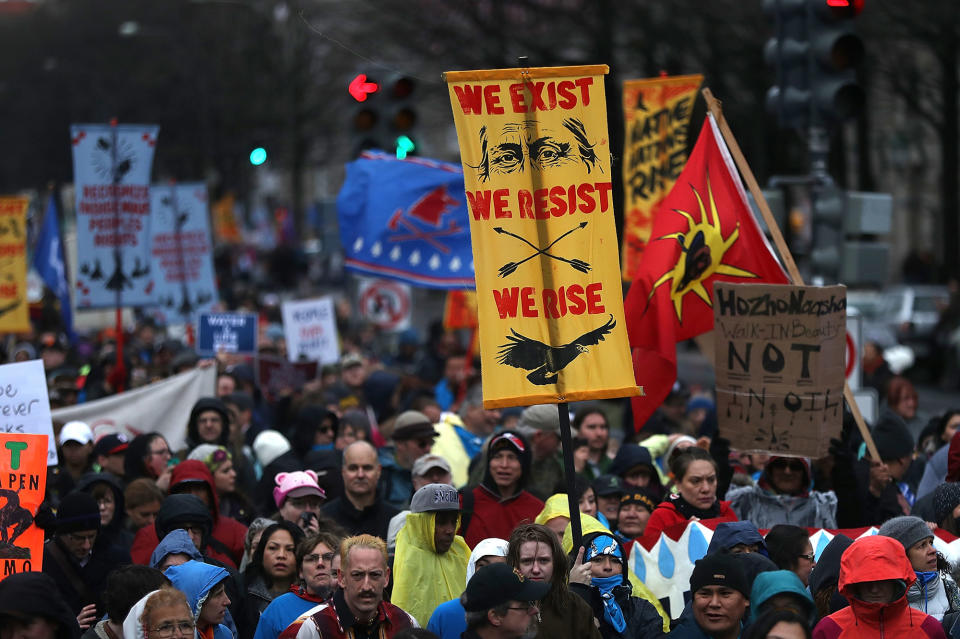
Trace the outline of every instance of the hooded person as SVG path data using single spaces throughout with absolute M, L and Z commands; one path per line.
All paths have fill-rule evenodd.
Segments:
M 839 591 L 850 602 L 849 606 L 830 615 L 819 622 L 813 632 L 814 639 L 850 638 L 887 636 L 892 637 L 946 637 L 938 619 L 910 607 L 905 594 L 917 579 L 901 543 L 887 536 L 876 535 L 858 538 L 842 555 L 839 579 Z
M 950 573 L 950 565 L 933 546 L 934 534 L 922 519 L 910 515 L 887 520 L 879 529 L 877 534 L 893 538 L 901 543 L 916 575 L 916 580 L 907 591 L 907 600 L 909 605 L 942 621 L 945 615 L 960 612 L 960 592 Z
M 134 537 L 133 533 L 124 526 L 125 508 L 124 491 L 118 479 L 112 473 L 90 473 L 85 475 L 78 481 L 76 489 L 91 494 L 97 502 L 101 516 L 101 524 L 100 535 L 104 541 L 129 553 Z
M 168 577 L 175 588 L 186 595 L 196 628 L 197 637 L 204 639 L 233 639 L 233 634 L 223 622 L 231 601 L 226 593 L 226 582 L 230 580 L 230 574 L 223 568 L 192 560 L 182 564 L 169 567 L 164 574 Z
M 843 534 L 838 534 L 833 537 L 820 554 L 818 561 L 810 573 L 808 584 L 809 590 L 812 595 L 820 617 L 825 617 L 849 605 L 845 597 L 839 592 L 838 583 L 842 555 L 853 542 L 851 538 Z
M 163 571 L 171 565 L 176 565 L 191 560 L 204 561 L 203 556 L 196 547 L 188 533 L 182 529 L 175 529 L 166 534 L 151 554 L 149 566 Z
M 437 606 L 431 615 L 425 628 L 441 639 L 459 639 L 467 628 L 463 604 L 459 596 Z M 471 553 L 467 566 L 466 581 L 468 585 L 471 579 L 478 569 L 489 564 L 505 562 L 509 542 L 503 539 L 489 538 L 479 542 Z
M 11 575 L 0 582 L 0 625 L 6 638 L 6 632 L 12 632 L 11 637 L 32 637 L 38 635 L 16 634 L 20 631 L 30 628 L 35 624 L 50 628 L 55 639 L 79 639 L 80 631 L 75 614 L 60 595 L 56 583 L 49 575 L 36 572 L 24 572 Z
M 198 399 L 191 410 L 187 426 L 186 446 L 179 458 L 184 458 L 189 451 L 202 444 L 211 444 L 230 447 L 229 434 L 230 415 L 226 405 L 221 399 L 213 397 L 203 397 Z
M 209 533 L 203 548 L 197 548 L 202 552 L 207 552 L 207 546 L 211 548 L 210 554 L 234 569 L 242 560 L 246 527 L 233 519 L 219 514 L 219 500 L 212 475 L 206 464 L 198 460 L 186 460 L 176 466 L 171 477 L 170 496 L 187 493 L 196 496 L 205 506 L 211 522 Z M 158 527 L 164 509 L 162 505 L 155 527 L 144 526 L 136 534 L 131 554 L 136 563 L 146 564 L 153 550 L 159 542 Z M 163 532 L 169 532 L 170 528 Z
M 508 538 L 518 523 L 533 521 L 544 507 L 544 503 L 524 489 L 530 470 L 531 456 L 530 447 L 525 438 L 517 432 L 506 430 L 494 435 L 489 442 L 484 460 L 486 464 L 484 477 L 480 485 L 471 490 L 465 490 L 463 496 L 463 537 L 468 546 L 474 546 L 485 537 Z
M 460 595 L 466 586 L 466 572 L 471 553 L 463 538 L 456 534 L 460 524 L 459 494 L 452 486 L 445 484 L 427 484 L 416 492 L 411 501 L 411 511 L 404 526 L 398 534 L 394 564 L 394 584 L 391 601 L 414 617 L 421 626 L 425 626 L 435 608 L 442 603 Z
M 609 468 L 608 472 L 621 478 L 627 490 L 631 487 L 643 488 L 659 503 L 666 495 L 651 453 L 646 447 L 636 444 L 624 444 L 618 450 Z
M 754 623 L 763 614 L 770 611 L 788 609 L 793 611 L 800 617 L 806 620 L 807 628 L 811 627 L 817 618 L 817 611 L 811 595 L 797 575 L 790 570 L 777 570 L 760 573 L 753 582 L 750 595 L 750 624 Z
M 569 503 L 567 494 L 563 493 L 558 493 L 550 496 L 545 502 L 544 507 L 534 520 L 534 523 L 544 525 L 557 533 L 558 538 L 562 540 L 563 534 L 570 522 Z
M 769 557 L 765 541 L 754 524 L 748 521 L 737 521 L 735 522 L 724 522 L 717 525 L 707 550 L 707 554 L 718 552 L 733 554 L 758 552 L 764 556 Z
M 732 487 L 726 494 L 726 498 L 739 519 L 752 521 L 758 529 L 768 529 L 778 524 L 791 524 L 803 527 L 836 529 L 837 496 L 832 490 L 824 492 L 811 490 L 812 478 L 809 460 L 804 458 L 776 456 L 771 458 L 764 468 L 756 485 Z
M 654 639 L 664 635 L 663 619 L 657 609 L 648 601 L 633 595 L 625 552 L 622 544 L 612 533 L 599 531 L 587 534 L 582 538 L 584 564 L 590 563 L 591 584 L 570 583 L 570 590 L 583 598 L 591 607 L 603 639 Z
M 147 639 L 146 628 L 149 624 L 149 620 L 143 617 L 147 608 L 147 604 L 153 596 L 162 591 L 167 591 L 167 595 L 162 597 L 171 601 L 180 601 L 174 607 L 176 608 L 183 604 L 188 609 L 183 613 L 189 616 L 192 624 L 192 614 L 186 601 L 185 594 L 170 586 L 149 592 L 139 599 L 130 609 L 122 624 L 122 639 Z

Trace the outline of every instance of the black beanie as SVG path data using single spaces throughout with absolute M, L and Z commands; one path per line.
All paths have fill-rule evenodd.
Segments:
M 80 531 L 95 530 L 100 531 L 101 521 L 98 503 L 94 497 L 88 493 L 74 490 L 63 498 L 57 512 L 57 533 L 68 533 Z
M 750 586 L 741 563 L 734 555 L 715 553 L 706 556 L 696 562 L 690 580 L 691 594 L 706 586 L 723 586 L 741 592 L 748 600 L 750 596 Z
M 883 411 L 872 433 L 881 461 L 888 461 L 912 455 L 915 445 L 914 440 L 901 417 L 890 411 Z

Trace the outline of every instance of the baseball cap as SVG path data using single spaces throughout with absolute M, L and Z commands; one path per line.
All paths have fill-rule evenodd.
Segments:
M 414 463 L 411 470 L 412 476 L 423 476 L 430 470 L 434 468 L 440 468 L 449 473 L 453 473 L 450 464 L 441 456 L 433 454 L 427 454 L 418 458 Z
M 414 410 L 408 410 L 400 414 L 395 420 L 392 437 L 395 441 L 429 437 L 434 437 L 438 435 L 434 428 L 430 418 L 421 412 Z
M 461 599 L 464 609 L 469 612 L 478 612 L 485 611 L 511 601 L 531 602 L 541 600 L 551 588 L 551 583 L 528 580 L 517 571 L 505 563 L 494 563 L 481 567 L 469 581 Z
M 274 501 L 279 509 L 288 497 L 298 497 L 308 495 L 315 495 L 325 500 L 326 494 L 318 485 L 316 472 L 309 470 L 304 471 L 282 472 L 275 476 L 276 485 L 273 490 Z
M 117 454 L 124 452 L 129 447 L 129 442 L 126 436 L 121 433 L 110 433 L 100 438 L 96 443 L 93 449 L 93 457 L 103 456 Z
M 364 363 L 361 355 L 355 352 L 351 352 L 343 356 L 341 360 L 341 369 L 343 370 L 353 366 L 361 365 Z
M 74 441 L 84 445 L 93 441 L 93 433 L 89 426 L 85 423 L 80 421 L 70 421 L 63 426 L 59 434 L 58 440 L 61 446 L 68 441 Z
M 605 474 L 596 478 L 592 484 L 594 491 L 597 496 L 621 496 L 626 492 L 622 480 L 618 475 Z
M 457 490 L 448 484 L 435 484 L 426 485 L 417 490 L 411 501 L 411 512 L 416 513 L 444 511 L 460 511 L 459 496 Z

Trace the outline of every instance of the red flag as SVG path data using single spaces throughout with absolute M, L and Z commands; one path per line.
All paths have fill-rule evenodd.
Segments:
M 676 378 L 676 343 L 713 329 L 712 291 L 714 281 L 788 283 L 788 278 L 769 247 L 752 214 L 739 176 L 712 116 L 708 115 L 692 153 L 669 195 L 663 202 L 654 221 L 651 238 L 625 302 L 627 326 L 638 384 L 644 387 L 645 396 L 632 398 L 635 430 L 639 430 L 667 396 Z

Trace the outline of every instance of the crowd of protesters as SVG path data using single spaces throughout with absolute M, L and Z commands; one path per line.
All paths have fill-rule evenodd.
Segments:
M 35 521 L 46 533 L 42 572 L 12 575 L 0 582 L 0 637 L 112 639 L 196 637 L 207 639 L 345 638 L 602 639 L 919 636 L 960 638 L 960 595 L 953 566 L 933 544 L 960 532 L 960 410 L 943 413 L 914 438 L 907 422 L 915 417 L 916 391 L 896 375 L 886 381 L 887 406 L 871 429 L 880 459 L 871 458 L 850 416 L 823 460 L 732 451 L 719 428 L 711 389 L 692 390 L 679 380 L 649 422 L 635 434 L 627 400 L 570 404 L 577 512 L 571 515 L 560 449 L 560 417 L 555 404 L 496 410 L 484 409 L 479 374 L 458 334 L 435 328 L 425 341 L 409 330 L 389 349 L 368 329 L 342 334 L 343 358 L 298 387 L 260 388 L 252 361 L 226 356 L 202 362 L 190 348 L 145 320 L 130 334 L 119 361 L 111 334 L 72 344 L 55 333 L 41 333 L 11 348 L 10 361 L 41 358 L 48 373 L 51 402 L 58 407 L 89 401 L 197 367 L 216 367 L 216 390 L 195 402 L 185 423 L 168 425 L 164 433 L 96 432 L 85 422 L 54 423 L 60 464 L 48 470 L 47 495 Z M 705 555 L 693 567 L 681 609 L 653 594 L 632 566 L 631 553 L 652 550 L 665 534 L 675 539 L 690 521 L 701 521 L 714 531 Z M 262 355 L 285 356 L 281 329 L 265 322 L 260 341 Z M 878 527 L 878 535 L 836 534 L 824 548 L 811 547 L 812 529 L 864 529 Z M 575 546 L 569 522 L 578 517 L 583 537 Z

